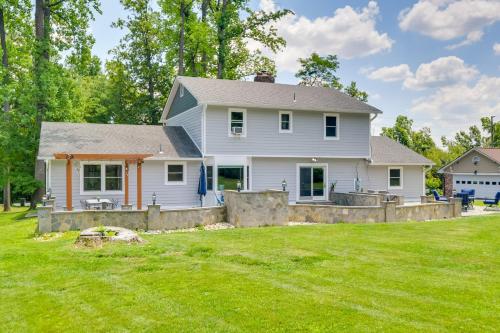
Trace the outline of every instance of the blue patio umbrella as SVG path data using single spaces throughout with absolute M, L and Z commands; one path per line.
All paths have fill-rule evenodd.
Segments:
M 206 196 L 207 192 L 206 174 L 205 169 L 204 163 L 202 161 L 200 168 L 200 175 L 198 189 L 198 193 L 200 196 L 200 202 L 201 206 L 203 205 L 203 201 L 202 200 L 203 196 Z

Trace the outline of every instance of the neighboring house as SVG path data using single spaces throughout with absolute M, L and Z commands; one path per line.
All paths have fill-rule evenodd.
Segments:
M 445 195 L 450 196 L 454 190 L 459 192 L 463 189 L 474 189 L 476 198 L 494 198 L 496 193 L 500 191 L 500 148 L 482 148 L 478 147 L 470 150 L 439 170 L 439 172 L 444 174 L 445 186 Z
M 143 203 L 150 203 L 154 192 L 160 205 L 169 207 L 196 206 L 200 204 L 197 193 L 201 161 L 206 165 L 208 192 L 204 205 L 215 205 L 215 192 L 221 189 L 236 189 L 239 183 L 243 191 L 250 190 L 281 189 L 282 182 L 286 181 L 290 202 L 326 200 L 332 183 L 336 185 L 336 191 L 347 192 L 357 190 L 383 190 L 406 197 L 407 201 L 418 200 L 425 191 L 425 170 L 432 162 L 388 138 L 371 136 L 372 122 L 381 111 L 334 89 L 268 83 L 177 77 L 174 83 L 161 118 L 162 126 L 97 124 L 42 123 L 39 158 L 47 164 L 47 186 L 57 198 L 58 206 L 80 207 L 80 200 L 97 196 L 101 198 L 111 197 L 143 209 Z

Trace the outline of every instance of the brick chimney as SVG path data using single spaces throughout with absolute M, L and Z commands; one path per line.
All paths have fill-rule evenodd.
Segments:
M 273 83 L 275 82 L 275 78 L 270 72 L 266 71 L 261 71 L 257 72 L 254 78 L 254 82 L 258 82 Z

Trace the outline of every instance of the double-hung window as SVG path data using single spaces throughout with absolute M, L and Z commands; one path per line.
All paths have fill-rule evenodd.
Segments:
M 228 132 L 229 136 L 235 136 L 246 137 L 246 109 L 239 109 L 229 108 L 228 119 L 229 124 Z
M 292 118 L 292 112 L 288 111 L 280 111 L 279 114 L 279 133 L 292 133 L 292 125 L 293 127 Z
M 110 192 L 108 193 L 120 193 L 123 189 L 123 164 L 97 163 L 84 163 L 82 166 L 83 171 L 82 176 L 82 194 L 93 194 Z
M 329 114 L 324 114 L 324 139 L 327 140 L 337 140 L 339 137 L 339 115 L 337 114 L 331 114 L 327 113 Z
M 186 185 L 186 162 L 165 162 L 165 185 Z
M 403 187 L 403 169 L 400 167 L 389 167 L 388 170 L 388 188 L 391 189 L 402 189 Z

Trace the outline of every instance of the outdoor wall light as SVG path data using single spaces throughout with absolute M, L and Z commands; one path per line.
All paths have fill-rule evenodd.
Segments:
M 318 159 L 316 158 L 312 158 L 312 162 L 314 162 L 314 163 L 318 161 Z
M 283 179 L 283 181 L 281 183 L 283 191 L 286 191 L 287 183 L 286 179 Z
M 152 194 L 152 200 L 154 206 L 156 203 L 157 196 L 155 192 Z
M 240 192 L 241 192 L 241 189 L 242 185 L 240 181 L 238 181 L 237 184 L 237 191 Z

